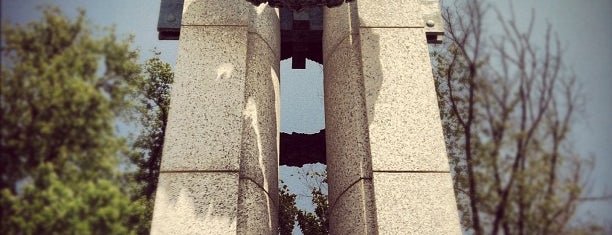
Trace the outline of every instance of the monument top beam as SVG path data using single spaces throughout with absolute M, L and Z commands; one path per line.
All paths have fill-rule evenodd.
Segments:
M 245 0 L 255 5 L 259 5 L 263 3 L 268 3 L 270 6 L 280 8 L 287 8 L 298 11 L 311 7 L 323 6 L 332 7 L 336 7 L 341 5 L 345 2 L 352 2 L 355 0 Z
M 180 29 L 184 0 L 161 0 L 160 11 L 157 28 L 160 40 L 179 40 Z M 284 9 L 284 15 L 288 16 L 287 11 L 295 13 L 299 15 L 305 15 L 304 10 L 324 7 L 334 7 L 342 5 L 344 3 L 353 2 L 356 0 L 244 0 L 258 6 L 263 3 L 267 3 L 271 6 Z M 421 7 L 421 12 L 423 20 L 423 26 L 425 29 L 428 43 L 441 43 L 444 34 L 443 23 L 440 12 L 439 0 L 419 0 Z M 294 19 L 285 19 L 286 23 Z M 284 37 L 286 39 L 293 37 Z

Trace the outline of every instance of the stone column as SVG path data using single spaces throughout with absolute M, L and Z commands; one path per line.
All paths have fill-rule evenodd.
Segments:
M 369 151 L 368 122 L 361 62 L 359 29 L 357 23 L 358 19 L 355 5 L 344 4 L 336 8 L 325 8 L 324 13 L 323 50 L 325 121 L 327 167 L 329 188 L 329 206 L 330 234 L 376 234 L 376 223 L 372 181 L 372 169 Z
M 264 5 L 255 7 L 243 0 L 186 0 L 184 5 L 178 56 L 172 93 L 162 161 L 153 217 L 151 234 L 277 234 L 278 182 L 279 96 L 279 77 L 280 33 L 278 10 Z
M 424 27 L 419 0 L 384 1 L 380 0 L 356 0 L 356 2 L 332 9 L 326 9 L 324 15 L 324 33 L 323 40 L 326 131 L 330 210 L 330 233 L 336 234 L 461 234 L 458 215 L 435 92 Z

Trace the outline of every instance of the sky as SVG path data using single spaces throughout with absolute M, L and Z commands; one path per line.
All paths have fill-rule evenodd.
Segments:
M 612 48 L 611 44 L 612 32 L 612 0 L 558 0 L 554 1 L 532 0 L 514 0 L 513 3 L 519 24 L 525 25 L 533 8 L 535 10 L 536 22 L 536 29 L 542 30 L 547 21 L 553 25 L 553 30 L 557 32 L 564 49 L 566 64 L 573 70 L 583 88 L 586 100 L 584 110 L 574 122 L 572 140 L 578 153 L 595 157 L 596 163 L 595 168 L 592 173 L 591 192 L 595 195 L 605 192 L 612 193 L 612 127 Z M 75 16 L 77 6 L 85 9 L 88 17 L 94 25 L 105 26 L 114 25 L 120 36 L 133 35 L 135 48 L 140 50 L 142 63 L 154 54 L 150 51 L 155 48 L 162 52 L 161 59 L 175 65 L 178 41 L 158 41 L 156 27 L 159 8 L 159 0 L 108 0 L 104 1 L 86 0 L 1 0 L 1 19 L 22 24 L 30 20 L 39 18 L 41 14 L 36 10 L 36 6 L 46 3 L 57 5 L 69 16 Z M 290 70 L 290 60 L 286 60 L 281 63 L 281 131 L 314 133 L 324 128 L 322 78 L 323 80 L 322 65 L 308 61 L 306 70 Z M 612 224 L 612 201 L 607 201 L 587 202 L 580 210 L 579 217 Z M 298 172 L 295 168 L 281 167 L 280 177 L 293 183 L 299 180 L 290 177 Z M 509 8 L 506 1 L 487 0 L 503 11 L 507 12 Z M 493 34 L 500 31 L 493 19 L 486 28 Z M 309 199 L 301 196 L 298 203 L 307 208 Z M 296 186 L 293 190 L 304 191 Z M 322 169 L 320 165 L 313 169 Z

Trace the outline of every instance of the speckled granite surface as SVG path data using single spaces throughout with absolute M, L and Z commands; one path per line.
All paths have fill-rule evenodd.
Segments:
M 326 132 L 330 202 L 330 234 L 461 234 L 458 216 L 435 93 L 425 33 L 425 25 L 418 0 L 401 0 L 392 2 L 379 0 L 359 1 L 352 4 L 324 11 L 324 53 Z
M 279 84 L 280 32 L 278 10 L 264 5 L 256 7 L 243 0 L 185 0 L 184 10 L 174 84 L 172 89 L 168 123 L 151 234 L 277 234 L 278 220 L 278 193 Z

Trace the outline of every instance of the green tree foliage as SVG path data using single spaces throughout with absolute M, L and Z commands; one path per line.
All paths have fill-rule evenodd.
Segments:
M 114 121 L 130 107 L 130 96 L 134 81 L 139 79 L 141 71 L 137 61 L 137 53 L 130 49 L 130 39 L 119 40 L 112 30 L 107 30 L 102 37 L 95 38 L 82 10 L 75 19 L 68 19 L 57 7 L 44 7 L 42 20 L 22 25 L 2 24 L 2 76 L 0 90 L 0 198 L 1 206 L 0 219 L 2 234 L 46 234 L 53 233 L 84 234 L 131 233 L 130 225 L 135 218 L 131 216 L 142 212 L 141 206 L 130 203 L 129 197 L 119 188 L 121 175 L 117 170 L 120 159 L 127 151 L 125 141 L 116 135 Z
M 297 216 L 297 220 L 301 230 L 304 234 L 313 235 L 324 235 L 329 233 L 328 227 L 329 228 L 327 212 L 328 206 L 327 195 L 322 192 L 320 188 L 312 188 L 312 201 L 315 206 L 315 213 L 299 210 Z
M 570 221 L 580 203 L 591 162 L 575 153 L 568 139 L 575 113 L 580 107 L 580 94 L 573 75 L 566 69 L 559 40 L 554 37 L 550 25 L 540 34 L 535 34 L 533 17 L 525 30 L 521 29 L 513 15 L 508 19 L 498 12 L 497 26 L 504 32 L 499 36 L 487 37 L 484 30 L 486 9 L 481 0 L 466 0 L 455 9 L 447 8 L 443 15 L 446 22 L 447 42 L 433 53 L 435 69 L 434 74 L 449 155 L 453 169 L 456 195 L 464 229 L 474 234 L 575 234 L 586 231 L 590 233 L 598 231 L 599 227 L 588 225 L 578 228 L 570 226 Z M 543 35 L 541 40 L 534 39 L 534 35 Z
M 295 224 L 297 213 L 298 215 L 298 209 L 295 201 L 297 196 L 289 191 L 287 185 L 284 185 L 282 181 L 281 182 L 282 186 L 279 189 L 279 233 L 282 235 L 291 235 Z
M 306 180 L 311 182 L 309 186 L 311 190 L 312 197 L 311 200 L 315 208 L 314 214 L 303 210 L 299 210 L 297 216 L 297 220 L 303 233 L 310 235 L 324 235 L 329 233 L 328 212 L 327 182 L 327 176 L 326 171 L 319 172 L 317 171 L 310 171 L 305 173 Z
M 314 213 L 298 209 L 295 202 L 297 195 L 289 191 L 286 185 L 279 187 L 279 199 L 280 203 L 279 214 L 279 230 L 281 234 L 291 234 L 296 221 L 297 221 L 303 234 L 308 235 L 323 235 L 329 233 L 328 210 L 327 183 L 327 176 L 326 171 L 319 172 L 312 170 L 301 174 L 303 175 L 302 180 L 306 182 L 311 191 L 312 202 L 315 207 Z
M 51 233 L 70 234 L 130 234 L 131 230 L 129 225 L 134 215 L 142 212 L 143 208 L 137 204 L 133 204 L 118 188 L 112 180 L 102 179 L 91 181 L 79 181 L 68 184 L 60 179 L 54 171 L 52 163 L 43 163 L 33 174 L 33 183 L 25 185 L 22 193 L 14 196 L 9 190 L 3 190 L 0 199 L 0 205 L 5 213 L 0 223 L 3 234 L 47 234 Z
M 142 218 L 143 224 L 138 229 L 139 234 L 148 234 L 150 229 L 150 222 L 152 218 L 155 191 L 156 191 L 165 133 L 167 123 L 170 93 L 170 86 L 173 81 L 174 76 L 170 64 L 161 61 L 159 57 L 160 52 L 155 52 L 155 56 L 147 61 L 144 66 L 145 75 L 136 84 L 137 93 L 139 100 L 137 108 L 142 131 L 135 141 L 134 146 L 135 153 L 131 155 L 130 160 L 138 167 L 133 179 L 138 188 L 133 198 L 146 206 L 146 210 Z

